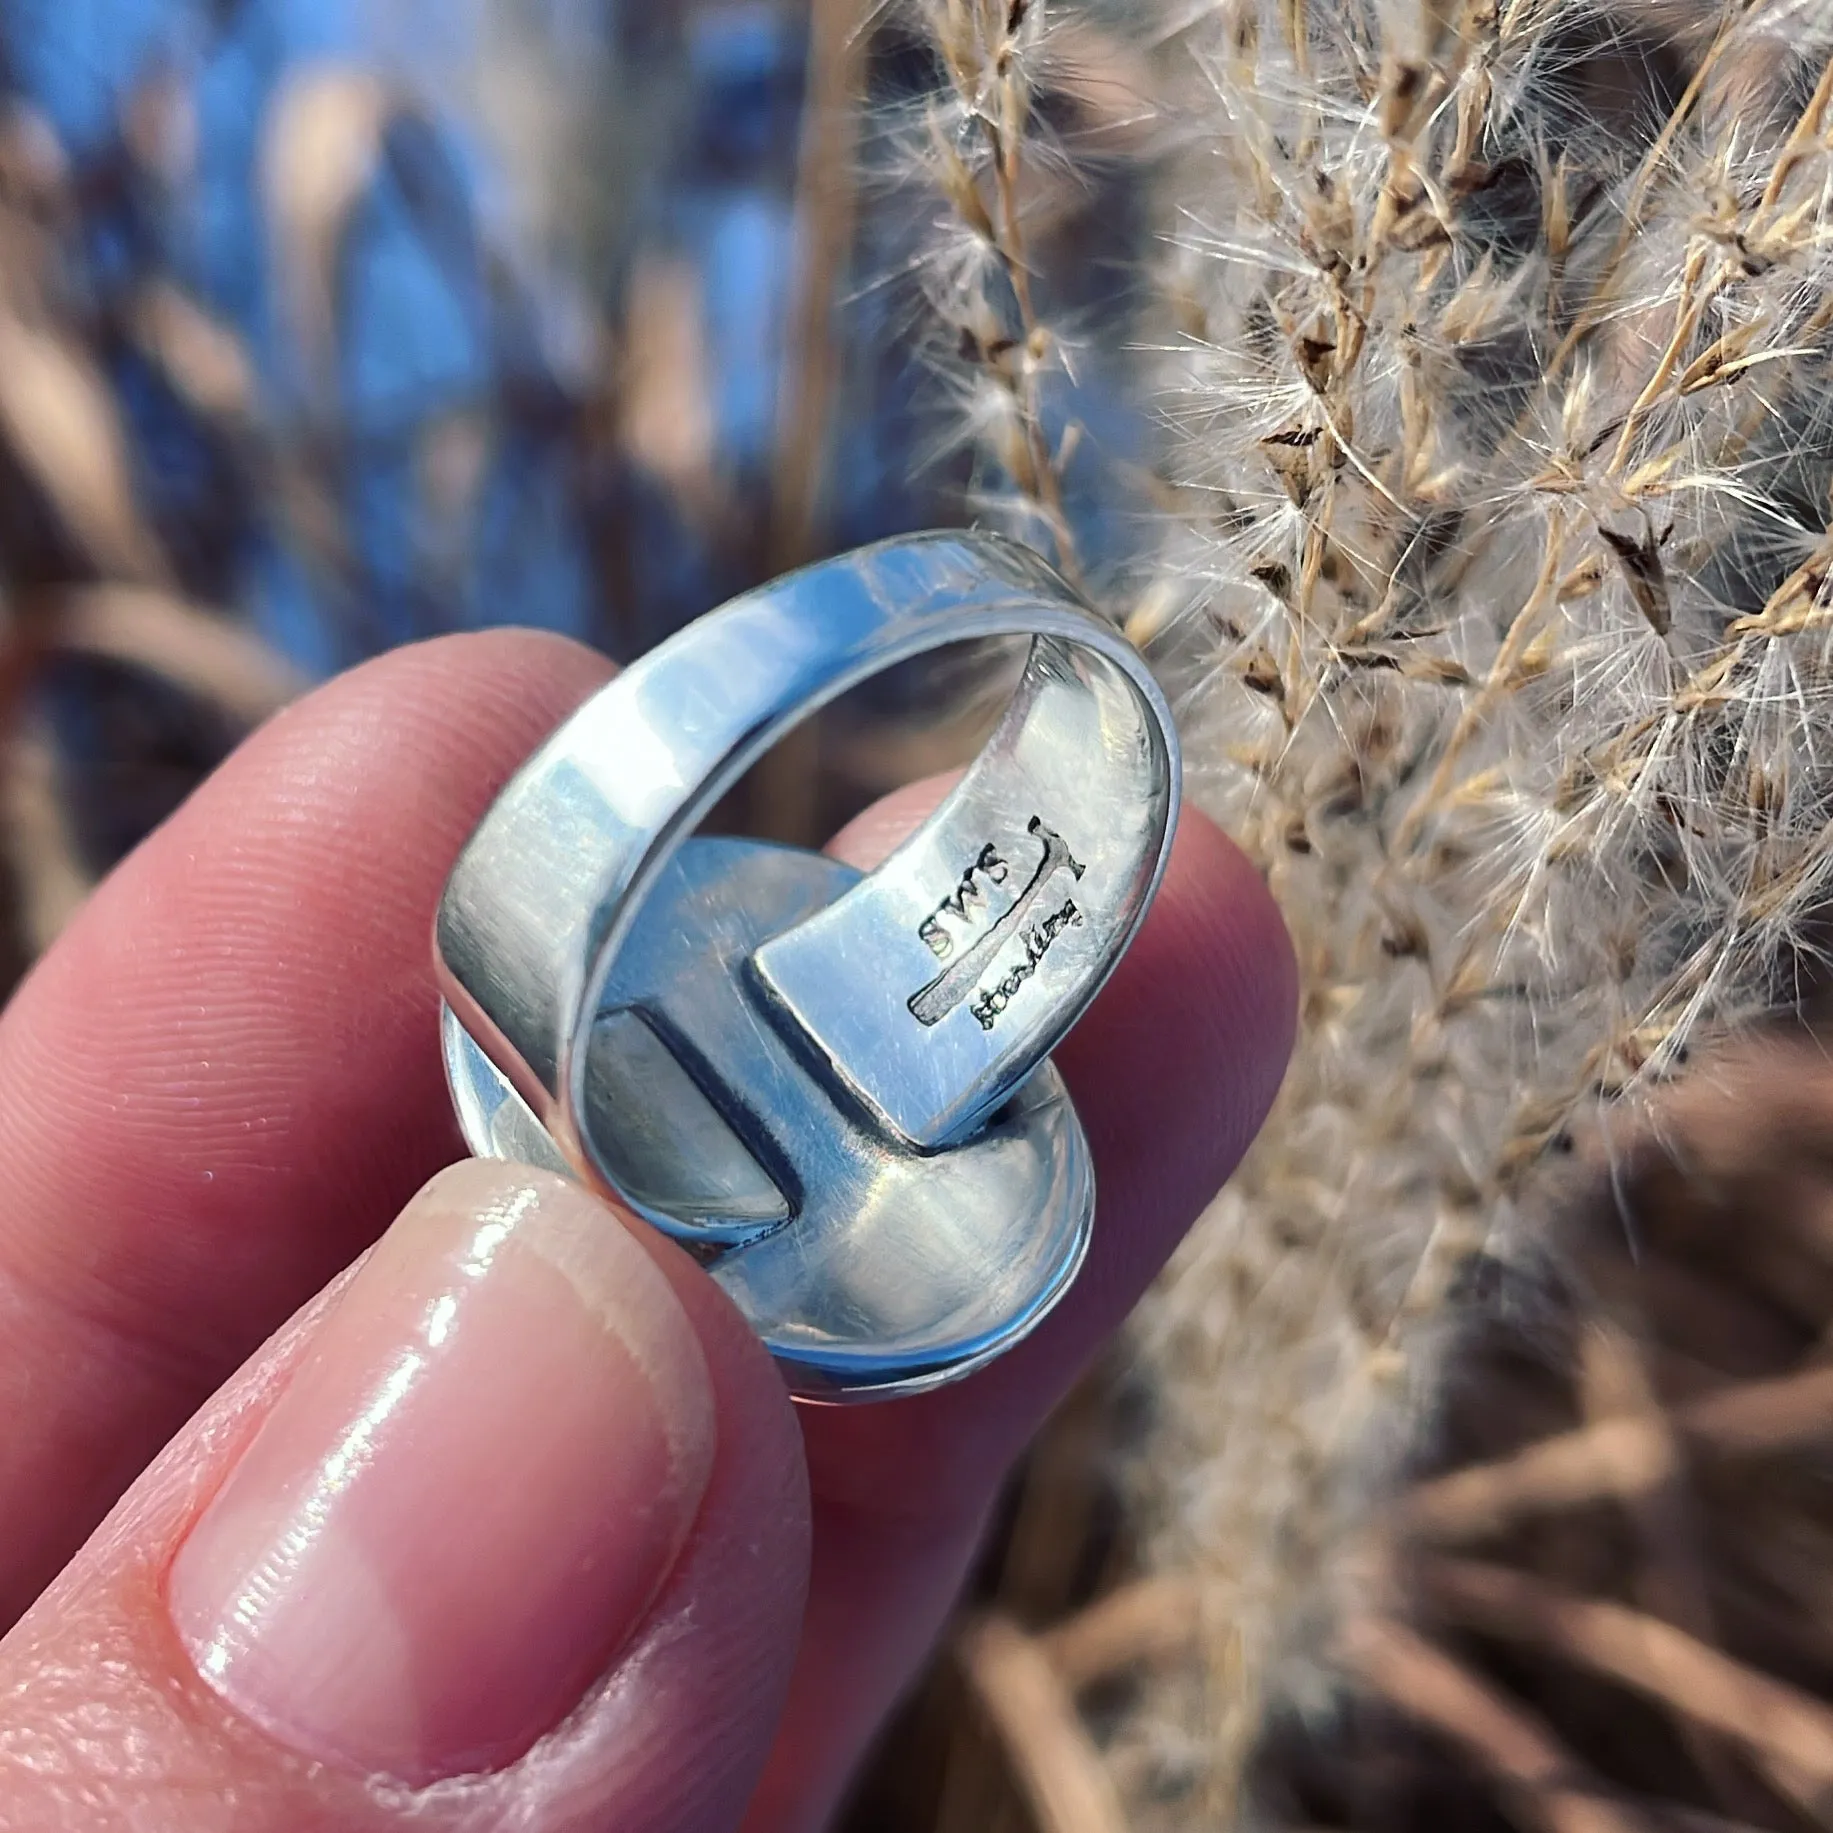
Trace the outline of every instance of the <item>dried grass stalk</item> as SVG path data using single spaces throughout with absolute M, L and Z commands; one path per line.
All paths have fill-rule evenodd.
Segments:
M 1607 1419 L 1537 1443 L 1496 1463 L 1471 1466 L 1420 1485 L 1408 1493 L 1400 1510 L 1404 1530 L 1428 1540 L 1472 1540 L 1492 1534 L 1520 1519 L 1607 1497 L 1631 1498 L 1643 1495 L 1675 1475 L 1676 1440 L 1691 1438 L 1724 1458 L 1753 1458 L 1785 1452 L 1833 1437 L 1833 1368 L 1819 1367 L 1794 1375 L 1729 1387 L 1684 1406 L 1660 1423 L 1641 1417 Z
M 1456 1742 L 1499 1781 L 1513 1817 L 1524 1833 L 1645 1833 L 1641 1818 L 1608 1800 L 1604 1789 L 1562 1745 L 1550 1729 L 1490 1689 L 1446 1653 L 1395 1621 L 1358 1617 L 1346 1629 L 1344 1657 L 1374 1692 L 1408 1717 Z
M 919 12 L 939 57 L 944 82 L 928 100 L 911 138 L 911 159 L 925 171 L 948 208 L 928 260 L 928 301 L 941 333 L 933 348 L 959 409 L 963 436 L 989 459 L 980 501 L 1016 523 L 1073 582 L 1082 575 L 1078 544 L 1064 501 L 1063 473 L 1080 435 L 1073 424 L 1055 425 L 1048 397 L 1065 361 L 1064 341 L 1038 310 L 1031 254 L 1031 218 L 1063 162 L 1033 108 L 1033 88 L 1050 60 L 1045 7 L 1036 0 L 921 0 Z
M 0 838 L 11 873 L 16 901 L 15 920 L 29 956 L 40 953 L 52 943 L 93 887 L 93 878 L 83 862 L 61 791 L 56 749 L 41 722 L 31 721 L 15 727 L 0 749 Z
M 107 386 L 88 353 L 57 324 L 31 310 L 16 311 L 0 289 L 0 430 L 20 466 L 97 570 L 128 579 L 156 581 L 164 577 L 164 563 L 134 496 L 127 449 Z
M 1678 1714 L 1751 1748 L 1779 1787 L 1817 1818 L 1833 1799 L 1833 1707 L 1730 1658 L 1661 1620 L 1609 1601 L 1570 1596 L 1534 1577 L 1501 1567 L 1441 1558 L 1428 1563 L 1420 1574 L 1424 1601 L 1449 1619 L 1480 1630 L 1552 1650 L 1578 1664 L 1662 1702 Z
M 1136 1581 L 1106 1596 L 1041 1635 L 1039 1639 L 1052 1666 L 1068 1688 L 1077 1690 L 1118 1673 L 1189 1655 L 1200 1638 L 1205 1603 L 1198 1587 L 1187 1578 L 1164 1575 Z
M 1669 1078 L 1701 1040 L 1787 1002 L 1819 961 L 1833 869 L 1833 418 L 1833 18 L 1819 0 L 1759 0 L 1737 7 L 1603 0 L 1164 0 L 1128 13 L 1183 150 L 1164 165 L 1158 405 L 1163 511 L 1134 556 L 1138 589 L 1111 606 L 1155 650 L 1181 704 L 1191 787 L 1264 868 L 1291 922 L 1305 979 L 1301 1040 L 1278 1116 L 1141 1326 L 1164 1404 L 1141 1482 L 1163 1564 L 1207 1575 L 1245 1665 L 1157 1708 L 1202 1741 L 1213 1812 L 1226 1812 L 1271 1652 L 1328 1599 L 1331 1575 L 1428 1414 L 1460 1277 L 1478 1251 L 1533 1252 L 1575 1142 Z M 1067 341 L 1037 313 L 1018 181 L 1075 156 L 1031 107 L 1061 21 L 1105 9 L 954 0 L 928 9 L 945 84 L 933 173 L 955 229 L 936 306 L 969 362 L 953 371 L 964 420 L 1062 554 L 1060 460 L 1040 439 L 1042 378 Z M 1636 1457 L 1629 1488 L 1669 1480 L 1674 1457 L 1645 1419 L 1618 1418 L 1539 1458 L 1538 1484 L 1622 1483 L 1601 1449 Z M 1776 1258 L 1765 1289 L 1817 1309 L 1800 1255 Z
M 303 683 L 273 651 L 248 630 L 168 594 L 122 586 L 97 586 L 67 593 L 55 609 L 57 644 L 65 650 L 111 658 L 159 675 L 226 713 L 237 725 L 251 727 L 270 716 L 302 689 Z
M 1078 1718 L 1069 1692 L 1037 1642 L 1005 1618 L 991 1617 L 966 1627 L 956 1641 L 956 1656 L 978 1703 L 994 1724 L 1022 1783 L 1040 1833 L 1125 1833 L 1126 1822 L 1112 1785 Z
M 264 122 L 260 181 L 272 236 L 275 265 L 317 411 L 324 414 L 335 402 L 339 273 L 347 223 L 375 173 L 387 127 L 403 103 L 388 82 L 370 71 L 341 65 L 326 65 L 301 70 L 288 78 Z

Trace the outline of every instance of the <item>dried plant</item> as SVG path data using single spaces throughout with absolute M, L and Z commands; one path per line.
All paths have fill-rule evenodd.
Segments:
M 7 881 L 0 921 L 0 989 L 49 943 L 113 856 L 177 801 L 234 737 L 272 712 L 297 687 L 292 671 L 252 634 L 192 599 L 141 496 L 139 459 L 107 362 L 124 349 L 227 436 L 244 434 L 252 387 L 240 341 L 161 275 L 138 276 L 103 311 L 72 272 L 70 245 L 82 232 L 82 185 L 48 123 L 11 97 L 0 96 L 0 873 Z M 113 775 L 106 743 L 82 759 L 65 755 L 46 702 L 85 668 L 115 687 L 130 681 L 153 699 L 177 703 L 194 755 L 164 769 L 143 757 L 128 783 Z M 151 86 L 138 123 L 144 139 L 158 94 Z
M 974 441 L 986 446 L 1010 483 L 1016 502 L 1031 511 L 1060 568 L 1070 577 L 1078 575 L 1076 544 L 1063 503 L 1061 473 L 1066 453 L 1052 441 L 1044 399 L 1045 373 L 1060 353 L 1039 315 L 1033 295 L 1024 201 L 1029 165 L 1038 152 L 1031 109 L 1032 59 L 1041 41 L 1042 9 L 1024 0 L 936 0 L 927 15 L 947 81 L 925 107 L 928 161 L 962 233 L 951 245 L 958 258 L 940 269 L 931 304 L 957 342 L 963 403 Z
M 1434 1408 L 1442 1346 L 1476 1256 L 1541 1253 L 1575 1137 L 1614 1133 L 1704 1037 L 1796 1001 L 1822 961 L 1833 866 L 1833 418 L 1833 19 L 1822 0 L 1699 5 L 1667 0 L 1163 0 L 1125 18 L 1161 99 L 1159 320 L 1149 385 L 1162 424 L 1160 512 L 1139 525 L 1132 578 L 1109 606 L 1154 653 L 1180 697 L 1191 789 L 1264 867 L 1293 927 L 1304 974 L 1303 1034 L 1278 1115 L 1140 1324 L 1161 1413 L 1139 1480 L 1158 1565 L 1201 1575 L 1215 1634 L 1201 1684 L 1163 1692 L 1127 1735 L 1156 1743 L 1157 1768 L 1224 1813 L 1259 1726 L 1271 1656 L 1341 1609 L 1346 1555 Z M 945 73 L 933 175 L 954 219 L 935 256 L 937 306 L 987 380 L 950 383 L 1032 521 L 1055 535 L 1062 456 L 1044 437 L 1038 380 L 1066 342 L 1035 310 L 1020 175 L 1074 156 L 1026 104 L 1074 12 L 1011 0 L 951 0 L 927 11 Z
M 1094 544 L 1078 526 L 1072 471 L 1087 473 L 1083 358 L 1120 360 L 1130 300 L 1113 275 L 1132 253 L 1125 245 L 1126 200 L 1155 148 L 1151 69 L 1135 45 L 1091 8 L 1059 18 L 1034 0 L 922 0 L 917 12 L 935 56 L 935 81 L 912 105 L 882 112 L 878 127 L 891 155 L 880 163 L 901 182 L 900 206 L 922 185 L 938 203 L 909 257 L 923 285 L 921 344 L 948 400 L 944 440 L 968 446 L 978 460 L 969 508 L 1004 523 L 1050 556 L 1070 580 L 1084 584 Z

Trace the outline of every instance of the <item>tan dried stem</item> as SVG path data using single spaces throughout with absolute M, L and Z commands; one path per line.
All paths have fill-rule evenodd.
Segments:
M 225 712 L 236 725 L 249 728 L 271 716 L 303 689 L 304 682 L 249 630 L 170 594 L 125 586 L 79 588 L 63 595 L 57 609 L 53 640 L 58 648 L 122 661 L 166 679 Z
M 1615 1804 L 1547 1725 L 1482 1682 L 1451 1656 L 1393 1619 L 1360 1616 L 1345 1626 L 1343 1659 L 1372 1690 L 1407 1717 L 1458 1744 L 1502 1785 L 1505 1800 L 1521 1833 L 1648 1833 L 1639 1817 Z
M 63 524 L 100 572 L 120 579 L 155 582 L 165 577 L 165 562 L 137 502 L 126 441 L 106 382 L 87 350 L 51 319 L 14 312 L 0 294 L 0 430 L 25 473 L 34 479 Z
M 774 570 L 786 570 L 814 557 L 829 456 L 841 344 L 834 318 L 835 292 L 848 273 L 857 207 L 857 145 L 871 7 L 868 0 L 813 0 L 808 25 L 807 79 L 797 182 L 799 249 L 773 465 L 771 558 Z
M 1833 1437 L 1833 1368 L 1816 1367 L 1801 1373 L 1734 1385 L 1673 1409 L 1662 1428 L 1636 1417 L 1614 1417 L 1540 1442 L 1499 1461 L 1467 1467 L 1416 1486 L 1400 1502 L 1397 1514 L 1405 1532 L 1433 1541 L 1475 1540 L 1497 1534 L 1519 1520 L 1560 1511 L 1594 1500 L 1642 1495 L 1672 1478 L 1674 1449 L 1669 1429 L 1720 1458 L 1737 1459 L 1773 1456 Z
M 836 291 L 849 271 L 856 206 L 856 151 L 870 9 L 867 0 L 813 0 L 808 23 L 807 85 L 797 183 L 798 248 L 773 458 L 768 542 L 771 569 L 783 572 L 817 558 L 842 344 L 834 316 Z M 782 739 L 757 766 L 749 796 L 774 839 L 812 847 L 819 844 L 822 722 L 811 717 Z
M 327 414 L 335 405 L 336 322 L 344 236 L 351 215 L 372 179 L 388 123 L 402 103 L 390 84 L 374 72 L 352 65 L 324 64 L 290 73 L 264 122 L 260 178 L 282 298 L 306 361 L 319 411 Z
M 1188 1655 L 1202 1637 L 1205 1612 L 1201 1587 L 1188 1576 L 1165 1574 L 1139 1579 L 1103 1597 L 1038 1636 L 1041 1649 L 1066 1687 L 1076 1691 L 1129 1669 L 1153 1666 Z
M 966 1624 L 956 1636 L 955 1656 L 976 1700 L 1003 1743 L 1041 1833 L 1126 1833 L 1126 1819 L 1115 1791 L 1078 1716 L 1071 1695 L 1038 1642 L 1004 1617 L 991 1616 Z
M 93 887 L 93 880 L 83 863 L 65 803 L 55 748 L 49 734 L 36 721 L 15 726 L 0 745 L 0 838 L 13 870 L 23 939 L 30 954 L 42 953 L 56 939 Z
M 1646 1611 L 1710 1645 L 1719 1638 L 1686 1449 L 1673 1433 L 1655 1385 L 1640 1318 L 1636 1329 L 1600 1312 L 1586 1320 L 1579 1344 L 1580 1391 L 1586 1418 L 1596 1425 L 1620 1417 L 1636 1419 L 1665 1441 L 1668 1480 L 1625 1497 L 1625 1511 L 1640 1554 L 1632 1584 L 1633 1601 Z M 1676 1733 L 1720 1801 L 1739 1802 L 1748 1799 L 1744 1779 L 1723 1740 L 1688 1715 L 1675 1713 Z
M 1417 1575 L 1423 1602 L 1434 1612 L 1466 1626 L 1543 1650 L 1633 1689 L 1750 1749 L 1778 1788 L 1816 1816 L 1833 1796 L 1833 1709 L 1811 1695 L 1734 1660 L 1667 1623 L 1612 1601 L 1575 1596 L 1532 1576 L 1506 1568 L 1439 1556 L 1422 1562 Z
M 1055 352 L 1055 338 L 1036 308 L 1024 216 L 1025 155 L 1032 118 L 1026 72 L 1028 51 L 1042 29 L 1045 0 L 928 0 L 926 12 L 959 109 L 984 157 L 970 162 L 958 155 L 938 112 L 931 113 L 931 135 L 942 189 L 968 231 L 990 252 L 1011 293 L 1020 336 L 1012 341 L 991 330 L 1002 315 L 983 301 L 985 322 L 964 326 L 987 380 L 1009 403 L 1016 439 L 995 444 L 995 455 L 1050 533 L 1058 568 L 1073 585 L 1082 583 L 1078 545 L 1064 505 L 1061 472 L 1066 454 L 1051 447 L 1043 410 L 1042 377 Z

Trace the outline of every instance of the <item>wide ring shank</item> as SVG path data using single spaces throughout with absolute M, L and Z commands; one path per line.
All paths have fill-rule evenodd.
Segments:
M 794 723 L 863 679 L 927 650 L 975 638 L 1032 635 L 1033 650 L 1015 700 L 982 756 L 924 829 L 849 894 L 759 951 L 755 969 L 803 1038 L 875 1121 L 926 1151 L 962 1136 L 1022 1082 L 1092 997 L 1132 937 L 1163 871 L 1179 800 L 1176 740 L 1167 707 L 1136 652 L 1028 551 L 984 534 L 946 533 L 902 538 L 806 569 L 732 602 L 644 657 L 586 704 L 525 765 L 486 816 L 455 865 L 437 916 L 435 946 L 443 994 L 465 1029 L 575 1165 L 608 1176 L 583 1120 L 588 1049 L 600 998 L 634 914 L 681 843 L 734 781 Z M 993 917 L 1022 905 L 995 937 Z

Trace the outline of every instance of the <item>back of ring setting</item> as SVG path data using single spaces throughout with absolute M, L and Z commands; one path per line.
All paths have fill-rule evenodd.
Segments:
M 1073 1279 L 1089 1240 L 1095 1191 L 1087 1139 L 1048 1053 L 1079 1016 L 1137 932 L 1164 870 L 1180 799 L 1178 743 L 1163 697 L 1132 647 L 1028 550 L 984 534 L 936 533 L 891 540 L 789 575 L 698 619 L 598 692 L 527 762 L 486 815 L 451 872 L 435 925 L 447 1073 L 471 1150 L 542 1165 L 598 1186 L 694 1252 L 753 1325 L 800 1397 L 846 1401 L 920 1391 L 978 1369 L 1033 1329 Z M 696 825 L 753 761 L 810 712 L 875 673 L 948 643 L 1024 635 L 1031 645 L 1015 694 L 985 748 L 927 822 L 870 875 L 798 848 L 693 835 Z

